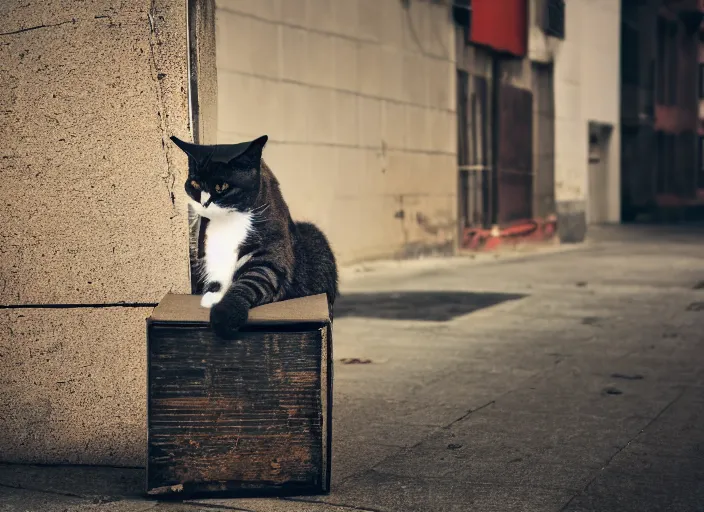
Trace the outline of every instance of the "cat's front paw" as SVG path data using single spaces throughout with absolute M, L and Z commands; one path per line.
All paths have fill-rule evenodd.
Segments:
M 222 297 L 224 296 L 224 292 L 215 292 L 209 291 L 204 294 L 201 299 L 200 305 L 204 308 L 210 308 L 221 301 Z
M 246 322 L 248 318 L 249 308 L 247 301 L 240 297 L 232 297 L 219 302 L 212 307 L 210 313 L 210 321 L 212 329 L 218 337 L 225 339 L 234 339 L 238 331 Z

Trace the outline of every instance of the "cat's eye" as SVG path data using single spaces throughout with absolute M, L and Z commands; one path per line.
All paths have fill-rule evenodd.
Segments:
M 222 185 L 218 184 L 215 187 L 215 191 L 218 192 L 223 192 L 229 188 L 229 184 L 227 183 L 223 183 Z
M 196 190 L 200 190 L 201 187 L 200 186 L 195 180 L 192 180 L 190 183 L 192 187 Z

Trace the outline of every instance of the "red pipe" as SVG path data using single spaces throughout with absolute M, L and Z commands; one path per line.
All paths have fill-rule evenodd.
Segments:
M 482 249 L 489 250 L 496 248 L 506 239 L 515 239 L 519 238 L 545 240 L 552 238 L 556 231 L 557 218 L 552 214 L 545 219 L 528 219 L 517 222 L 509 226 L 502 228 L 487 229 L 477 228 L 466 228 L 464 232 L 463 243 L 463 248 L 467 249 L 476 250 Z

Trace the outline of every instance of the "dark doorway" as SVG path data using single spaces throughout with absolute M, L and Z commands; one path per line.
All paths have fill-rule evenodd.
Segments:
M 498 224 L 504 226 L 517 221 L 533 218 L 533 93 L 529 90 L 502 83 L 499 88 L 498 111 L 499 148 L 497 157 L 498 187 Z
M 541 219 L 555 213 L 555 119 L 553 73 L 553 64 L 532 63 L 532 83 L 534 102 L 533 110 L 534 114 L 534 183 L 533 214 Z
M 457 69 L 458 129 L 459 209 L 460 229 L 471 228 L 488 228 L 491 222 L 492 200 L 492 166 L 490 136 L 490 119 L 489 86 L 487 78 L 470 74 L 466 71 Z

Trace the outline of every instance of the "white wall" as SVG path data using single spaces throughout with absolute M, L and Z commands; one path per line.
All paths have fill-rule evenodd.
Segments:
M 217 0 L 216 23 L 216 44 L 218 79 L 218 142 L 243 141 L 266 133 L 271 137 L 263 156 L 279 179 L 294 218 L 316 221 L 330 238 L 341 262 L 413 253 L 417 250 L 451 249 L 456 235 L 456 194 L 457 190 L 454 32 L 448 5 L 435 5 L 425 0 L 411 0 L 408 10 L 397 0 Z
M 555 177 L 555 191 L 557 203 L 573 203 L 577 209 L 582 202 L 585 209 L 588 202 L 588 126 L 590 121 L 612 126 L 608 167 L 608 222 L 618 222 L 620 216 L 620 0 L 571 0 L 566 3 L 566 39 L 556 47 L 554 54 L 556 124 L 555 147 L 556 158 Z

